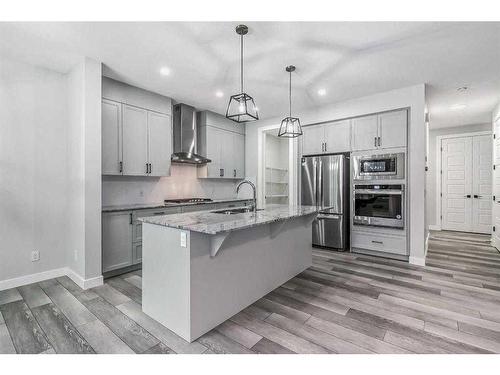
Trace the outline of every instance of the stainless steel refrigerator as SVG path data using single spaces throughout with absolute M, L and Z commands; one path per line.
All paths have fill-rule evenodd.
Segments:
M 302 157 L 301 162 L 301 205 L 313 205 L 319 207 L 319 214 L 312 227 L 312 241 L 313 245 L 342 251 L 349 250 L 349 154 L 331 154 L 333 155 L 310 156 Z

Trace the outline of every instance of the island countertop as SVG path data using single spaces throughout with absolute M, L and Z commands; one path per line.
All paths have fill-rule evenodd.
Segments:
M 242 213 L 229 215 L 210 211 L 202 211 L 140 218 L 139 220 L 146 223 L 213 235 L 221 233 L 243 229 L 265 224 L 286 220 L 291 218 L 303 216 L 317 213 L 317 207 L 300 205 L 296 206 L 273 204 L 275 205 L 268 205 L 262 210 L 255 212 Z

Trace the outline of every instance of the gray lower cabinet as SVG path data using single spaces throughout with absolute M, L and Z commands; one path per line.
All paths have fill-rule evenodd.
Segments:
M 126 267 L 133 264 L 132 251 L 133 236 L 132 229 L 132 211 L 127 211 L 123 212 L 114 212 L 104 213 L 102 219 L 102 269 L 103 273 Z
M 248 205 L 252 204 L 252 200 L 220 203 L 211 203 L 199 205 L 176 207 L 163 207 L 155 209 L 140 209 L 131 211 L 109 212 L 103 212 L 102 217 L 102 270 L 103 274 L 109 273 L 132 266 L 141 264 L 142 260 L 142 223 L 138 220 L 142 217 L 173 214 L 185 212 L 191 212 L 205 210 L 213 210 Z

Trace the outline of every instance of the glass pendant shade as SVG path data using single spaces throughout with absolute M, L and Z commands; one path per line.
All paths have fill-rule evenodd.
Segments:
M 252 97 L 245 93 L 242 93 L 231 96 L 226 113 L 226 117 L 238 123 L 259 120 L 257 108 L 254 101 Z
M 295 117 L 292 117 L 291 104 L 292 100 L 291 99 L 291 73 L 295 70 L 295 66 L 291 65 L 287 66 L 285 70 L 289 73 L 289 116 L 284 118 L 281 122 L 280 128 L 278 134 L 279 137 L 290 138 L 294 138 L 302 135 L 303 134 L 299 118 Z
M 299 118 L 291 117 L 285 117 L 281 122 L 281 123 L 278 135 L 280 137 L 290 138 L 294 138 L 302 135 L 303 134 Z
M 248 33 L 248 27 L 244 25 L 238 25 L 236 28 L 236 33 L 241 36 L 240 49 L 241 54 L 240 57 L 240 67 L 241 91 L 239 94 L 233 95 L 230 98 L 226 112 L 226 118 L 234 121 L 238 123 L 242 123 L 257 120 L 259 119 L 258 110 L 254 100 L 252 97 L 244 92 L 243 79 L 243 36 Z

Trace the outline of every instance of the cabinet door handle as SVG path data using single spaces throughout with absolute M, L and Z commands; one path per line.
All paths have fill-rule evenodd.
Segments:
M 377 147 L 377 137 L 374 137 L 374 146 Z
M 152 165 L 150 162 L 149 167 L 149 172 L 151 175 L 152 171 Z
M 378 140 L 378 145 L 380 148 L 381 144 L 381 138 L 379 135 Z
M 220 177 L 223 177 L 224 175 L 224 171 L 221 167 L 220 172 Z
M 123 163 L 121 160 L 119 163 L 119 172 L 122 173 L 123 173 Z
M 373 240 L 370 242 L 378 244 L 383 244 L 383 241 L 379 241 Z
M 471 198 L 471 195 L 469 194 L 464 196 L 466 198 Z
M 133 222 L 133 217 L 132 213 L 129 214 L 130 218 L 130 223 L 132 226 Z
M 234 174 L 233 172 L 234 176 L 232 177 L 236 177 L 237 173 L 236 174 L 236 169 L 234 169 Z
M 327 142 L 325 142 L 324 145 L 324 150 L 326 153 L 327 149 Z
M 475 195 L 472 197 L 477 198 L 482 198 L 482 196 L 480 195 Z
M 149 166 L 147 162 L 146 164 L 146 174 L 150 173 L 149 172 Z

